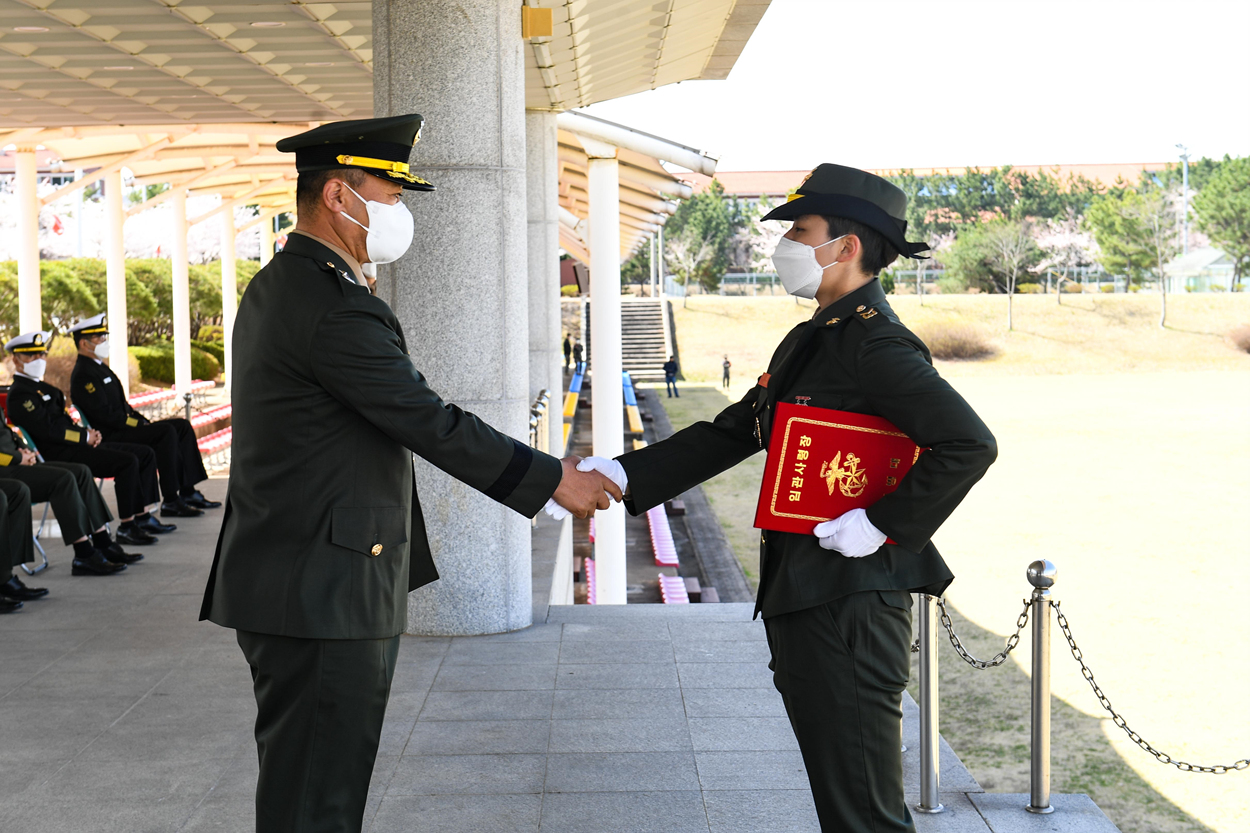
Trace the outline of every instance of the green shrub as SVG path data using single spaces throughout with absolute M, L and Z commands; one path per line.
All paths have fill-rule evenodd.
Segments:
M 1079 283 L 1070 281 L 1064 283 L 1062 289 L 1063 292 L 1069 294 L 1082 294 L 1084 287 Z
M 141 376 L 146 379 L 173 384 L 175 377 L 174 345 L 168 342 L 161 342 L 153 345 L 133 347 L 129 350 L 139 364 Z M 220 365 L 215 357 L 193 345 L 191 349 L 191 370 L 193 378 L 209 380 L 213 379 L 220 373 Z
M 880 275 L 880 281 L 883 291 L 887 294 L 893 294 L 895 287 L 895 280 L 893 274 L 889 272 L 885 272 Z
M 932 356 L 939 359 L 977 359 L 991 356 L 994 351 L 987 339 L 979 330 L 968 324 L 956 321 L 930 323 L 917 329 L 917 333 L 929 348 Z
M 1016 290 L 1017 294 L 1044 294 L 1045 290 L 1043 284 L 1031 282 L 1029 283 L 1021 283 L 1017 285 Z
M 222 325 L 205 325 L 200 328 L 196 338 L 200 341 L 209 342 L 222 342 L 224 335 L 224 329 Z
M 567 285 L 561 287 L 560 295 L 564 297 L 576 297 L 578 294 L 578 287 L 575 285 Z
M 192 340 L 191 344 L 195 348 L 202 350 L 214 357 L 217 361 L 219 366 L 224 366 L 225 362 L 224 351 L 224 344 L 219 342 Z
M 936 283 L 938 289 L 941 294 L 963 294 L 967 293 L 969 286 L 968 281 L 961 276 L 948 273 L 939 278 Z
M 1113 293 L 1117 290 L 1114 284 L 1106 285 L 1108 284 L 1102 284 L 1100 287 L 1100 291 L 1103 293 Z

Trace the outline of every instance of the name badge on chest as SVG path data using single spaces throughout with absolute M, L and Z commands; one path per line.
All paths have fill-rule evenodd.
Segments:
M 103 384 L 109 384 L 113 381 L 111 377 L 105 377 L 103 381 Z

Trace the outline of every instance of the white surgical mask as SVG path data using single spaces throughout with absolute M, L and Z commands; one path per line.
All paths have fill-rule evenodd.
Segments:
M 94 354 L 97 359 L 103 360 L 109 358 L 109 342 L 106 338 L 106 340 L 94 346 Z
M 815 250 L 831 244 L 848 236 L 843 235 L 818 246 L 813 247 L 784 237 L 780 239 L 771 259 L 784 288 L 789 294 L 808 299 L 814 298 L 823 277 L 823 273 L 828 267 L 822 267 L 817 261 Z
M 344 183 L 345 187 L 366 205 L 370 225 L 366 226 L 343 211 L 338 212 L 351 221 L 367 230 L 366 247 L 370 262 L 383 264 L 394 262 L 408 250 L 414 237 L 414 219 L 404 203 L 398 202 L 392 205 L 365 199 Z
M 37 359 L 27 363 L 21 371 L 25 375 L 38 380 L 42 380 L 46 369 L 46 359 Z

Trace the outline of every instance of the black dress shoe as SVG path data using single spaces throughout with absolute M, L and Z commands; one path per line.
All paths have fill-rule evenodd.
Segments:
M 140 526 L 136 525 L 132 522 L 119 526 L 115 536 L 115 542 L 119 544 L 136 545 L 145 545 L 156 544 L 159 540 Z
M 0 614 L 11 613 L 21 609 L 25 604 L 21 601 L 11 600 L 11 599 L 0 597 Z
M 16 601 L 21 601 L 37 599 L 48 595 L 49 591 L 45 588 L 29 588 L 14 574 L 8 581 L 0 585 L 0 596 Z
M 201 509 L 213 509 L 222 507 L 222 502 L 209 500 L 197 490 L 188 496 L 183 496 L 182 500 L 188 505 L 194 508 Z
M 166 502 L 161 504 L 160 513 L 162 517 L 198 517 L 203 515 L 203 511 L 187 504 L 184 500 L 180 499 L 172 502 Z
M 176 530 L 178 526 L 171 524 L 165 524 L 160 522 L 153 515 L 149 515 L 145 520 L 135 522 L 137 527 L 150 534 L 165 534 Z
M 97 549 L 93 551 L 89 558 L 75 558 L 72 562 L 72 575 L 110 575 L 118 573 L 127 569 L 126 564 L 117 564 L 108 560 L 104 553 Z
M 102 551 L 107 559 L 114 564 L 131 564 L 144 559 L 142 554 L 125 552 L 116 542 L 112 542 L 107 548 Z

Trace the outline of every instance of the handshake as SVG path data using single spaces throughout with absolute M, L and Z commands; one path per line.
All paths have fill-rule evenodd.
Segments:
M 582 518 L 592 517 L 596 509 L 608 509 L 612 500 L 619 501 L 628 489 L 627 477 L 621 464 L 615 460 L 599 457 L 580 458 L 575 456 L 562 458 L 563 476 L 555 492 L 544 508 L 545 512 L 557 520 L 562 520 L 570 515 Z

